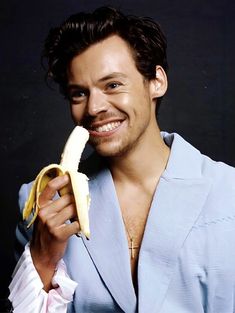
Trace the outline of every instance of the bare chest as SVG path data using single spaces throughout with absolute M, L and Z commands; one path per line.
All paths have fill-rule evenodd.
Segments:
M 123 221 L 125 226 L 126 234 L 129 250 L 130 260 L 130 264 L 133 282 L 134 286 L 136 286 L 137 278 L 137 268 L 138 264 L 139 252 L 143 237 L 146 223 L 148 215 L 152 200 L 152 195 L 145 193 L 137 193 L 134 195 L 130 193 L 127 197 L 124 193 L 119 196 L 119 201 L 122 213 Z

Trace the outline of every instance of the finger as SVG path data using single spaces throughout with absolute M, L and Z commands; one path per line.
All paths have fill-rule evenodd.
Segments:
M 46 220 L 52 216 L 59 213 L 61 211 L 66 207 L 71 204 L 74 203 L 74 196 L 70 194 L 65 194 L 65 195 L 53 201 L 51 199 L 49 204 L 44 206 L 40 208 L 38 215 L 39 215 L 40 219 L 45 220 Z
M 47 220 L 47 224 L 49 229 L 53 229 L 51 228 L 62 226 L 60 225 L 67 223 L 65 222 L 75 217 L 76 215 L 76 209 L 74 204 L 70 204 L 58 213 L 55 214 L 50 216 Z
M 56 238 L 60 238 L 63 242 L 63 240 L 66 240 L 71 236 L 80 232 L 81 229 L 79 223 L 76 221 L 73 222 L 68 224 L 64 224 L 57 228 L 56 227 L 56 231 L 53 233 L 58 237 Z
M 60 196 L 61 196 L 67 193 L 71 193 L 72 195 L 73 191 L 71 183 L 70 178 L 69 179 L 70 184 L 69 182 L 65 187 L 65 188 L 60 189 L 58 192 Z
M 39 203 L 40 207 L 42 207 L 46 205 L 51 202 L 51 201 L 59 190 L 69 184 L 70 180 L 68 175 L 64 175 L 62 176 L 58 176 L 53 179 L 50 181 L 49 181 L 47 185 L 40 195 L 39 198 Z

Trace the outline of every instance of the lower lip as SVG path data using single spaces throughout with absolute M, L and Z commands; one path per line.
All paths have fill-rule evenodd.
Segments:
M 108 137 L 114 134 L 115 133 L 122 127 L 123 123 L 122 121 L 121 124 L 117 127 L 109 131 L 99 132 L 93 130 L 89 130 L 89 132 L 90 136 L 95 137 Z

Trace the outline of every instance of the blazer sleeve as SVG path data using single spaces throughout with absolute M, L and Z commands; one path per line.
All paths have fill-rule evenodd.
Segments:
M 31 183 L 22 185 L 19 191 L 19 201 L 20 215 L 20 219 L 18 224 L 16 228 L 15 250 L 15 257 L 16 261 L 18 261 L 24 250 L 25 246 L 30 240 L 32 236 L 33 229 L 33 225 L 29 228 L 27 228 L 28 221 L 23 221 L 22 214 L 24 206 L 29 194 L 30 190 L 32 186 L 32 181 Z

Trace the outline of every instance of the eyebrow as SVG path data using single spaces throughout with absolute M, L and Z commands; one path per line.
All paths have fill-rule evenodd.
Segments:
M 102 82 L 106 81 L 110 79 L 119 78 L 127 78 L 127 75 L 123 73 L 119 72 L 113 72 L 99 79 L 98 82 Z
M 126 79 L 127 77 L 127 75 L 123 73 L 119 72 L 113 72 L 105 76 L 100 78 L 99 80 L 98 78 L 98 82 L 103 82 L 107 81 L 111 79 L 122 78 Z M 78 89 L 86 90 L 87 88 L 81 85 L 77 84 L 68 84 L 67 88 L 68 90 L 75 89 L 75 88 Z

